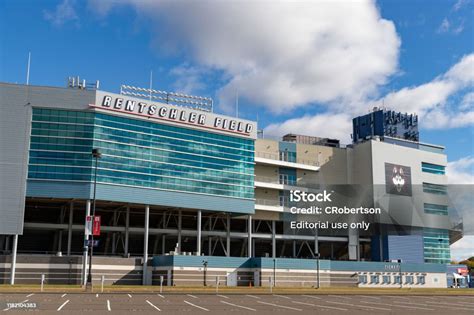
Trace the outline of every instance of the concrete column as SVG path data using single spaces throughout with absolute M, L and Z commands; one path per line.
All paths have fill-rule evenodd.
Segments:
M 129 254 L 129 233 L 130 215 L 130 206 L 127 206 L 126 209 L 126 220 L 125 225 L 126 223 L 125 230 L 125 239 L 124 252 L 125 256 L 128 256 Z
M 276 258 L 276 223 L 273 219 L 272 224 L 272 258 Z
M 82 282 L 84 286 L 86 285 L 87 277 L 88 254 L 88 248 L 86 244 L 87 240 L 88 240 L 88 236 L 86 233 L 86 225 L 85 223 L 84 231 L 84 235 L 83 254 L 83 263 L 82 278 Z M 87 199 L 86 204 L 86 215 L 85 222 L 86 224 L 86 220 L 87 216 L 90 216 L 91 206 L 91 201 Z
M 359 249 L 359 235 L 358 230 L 352 229 L 350 229 L 349 232 L 348 238 L 348 242 L 349 260 L 360 260 Z
M 68 230 L 67 249 L 67 256 L 70 256 L 71 254 L 72 233 L 73 215 L 74 207 L 74 203 L 72 202 L 70 203 L 69 212 Z
M 202 223 L 202 211 L 200 210 L 198 210 L 197 217 L 197 255 L 200 256 L 201 254 L 201 241 Z
M 248 257 L 251 257 L 252 253 L 252 216 L 250 215 L 248 215 L 248 249 L 247 254 L 248 252 Z
M 112 232 L 112 248 L 111 252 L 113 256 L 114 255 L 116 254 L 116 245 L 117 241 L 116 232 Z M 114 210 L 113 217 L 113 226 L 116 226 L 117 224 L 117 210 Z
M 211 256 L 212 254 L 212 238 L 210 235 L 208 238 L 208 255 Z M 213 230 L 212 229 L 212 217 L 209 217 L 209 231 Z
M 178 212 L 178 254 L 181 254 L 182 240 L 182 212 L 180 209 Z
M 226 245 L 227 257 L 230 257 L 230 246 L 231 242 L 230 235 L 230 214 L 228 213 L 227 212 L 226 217 L 227 232 L 226 239 Z
M 13 244 L 12 255 L 11 272 L 10 285 L 14 285 L 15 283 L 16 262 L 17 254 L 18 235 L 19 234 L 16 234 L 14 235 Z
M 162 236 L 162 254 L 165 255 L 166 247 L 166 236 L 164 233 Z
M 315 234 L 314 247 L 314 251 L 315 255 L 319 253 L 319 248 L 318 237 L 318 233 L 316 230 Z
M 145 285 L 146 283 L 147 276 L 148 256 L 148 248 L 149 228 L 149 212 L 150 208 L 148 204 L 145 207 L 145 217 L 144 238 L 144 244 L 143 265 L 143 270 L 142 277 L 143 275 L 142 284 Z

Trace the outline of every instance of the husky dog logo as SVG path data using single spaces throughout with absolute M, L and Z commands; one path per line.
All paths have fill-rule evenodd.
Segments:
M 393 169 L 393 174 L 392 181 L 396 188 L 397 192 L 401 192 L 402 189 L 405 183 L 404 174 L 403 168 L 395 166 Z
M 412 196 L 411 179 L 411 169 L 409 166 L 405 166 L 388 163 L 385 163 L 385 184 L 387 193 L 392 194 L 408 196 Z

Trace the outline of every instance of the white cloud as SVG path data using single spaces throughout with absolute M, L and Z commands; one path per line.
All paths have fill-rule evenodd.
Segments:
M 470 93 L 466 93 L 463 98 L 459 107 L 460 110 L 465 110 L 472 109 L 474 106 L 474 92 L 468 92 Z
M 460 240 L 451 245 L 451 254 L 452 260 L 456 261 L 458 262 L 463 260 L 474 256 L 474 236 L 470 235 L 466 236 L 465 236 Z
M 288 120 L 282 123 L 272 124 L 265 128 L 265 134 L 273 136 L 281 136 L 288 133 L 293 133 L 323 137 L 340 139 L 344 143 L 349 143 L 352 126 L 351 116 L 344 114 L 333 114 L 327 113 L 325 114 L 320 114 L 312 116 L 305 116 Z
M 201 82 L 210 74 L 217 74 L 217 82 L 223 82 L 218 92 L 220 108 L 232 113 L 236 94 L 254 104 L 262 106 L 275 113 L 283 114 L 302 106 L 319 107 L 320 114 L 292 119 L 285 122 L 268 126 L 267 130 L 278 135 L 287 131 L 320 134 L 347 140 L 350 134 L 350 118 L 365 113 L 371 106 L 384 104 L 390 109 L 418 113 L 423 128 L 441 129 L 471 126 L 474 122 L 474 112 L 471 108 L 450 102 L 452 97 L 463 92 L 474 84 L 474 54 L 467 55 L 444 73 L 423 84 L 403 88 L 380 97 L 379 89 L 394 74 L 399 72 L 397 66 L 400 42 L 392 22 L 381 18 L 375 2 L 370 0 L 329 2 L 316 0 L 303 2 L 279 1 L 229 1 L 209 0 L 205 1 L 89 0 L 89 7 L 94 8 L 99 15 L 105 15 L 120 4 L 134 8 L 139 17 L 151 21 L 153 25 L 153 43 L 168 53 L 186 53 L 190 63 L 171 70 L 170 74 L 176 76 L 175 88 L 188 92 L 198 91 L 206 86 Z M 318 121 L 322 117 L 340 118 L 347 117 L 346 123 L 335 125 L 336 131 L 312 126 L 307 130 L 307 121 Z M 453 26 L 446 18 L 445 25 L 452 31 Z
M 459 10 L 470 2 L 470 0 L 459 0 L 454 4 L 453 9 L 454 11 L 458 11 Z
M 374 0 L 345 1 L 251 1 L 150 1 L 128 0 L 109 2 L 94 0 L 90 6 L 97 7 L 101 15 L 117 3 L 125 3 L 134 7 L 140 16 L 152 20 L 155 26 L 155 43 L 169 50 L 185 52 L 195 64 L 222 72 L 226 82 L 218 92 L 221 108 L 230 112 L 236 94 L 273 111 L 279 113 L 312 103 L 346 102 L 363 99 L 376 93 L 379 86 L 385 84 L 389 76 L 396 72 L 400 42 L 393 23 L 381 17 Z
M 46 10 L 43 11 L 43 16 L 46 20 L 50 22 L 55 26 L 61 26 L 67 22 L 71 22 L 72 21 L 77 23 L 79 19 L 74 7 L 75 3 L 75 0 L 64 0 L 57 5 L 54 11 L 50 11 Z
M 474 83 L 474 54 L 470 54 L 465 56 L 445 73 L 435 78 L 431 81 L 414 87 L 406 87 L 394 92 L 388 94 L 376 103 L 380 104 L 383 103 L 388 107 L 396 110 L 408 112 L 415 112 L 421 117 L 420 122 L 422 127 L 432 129 L 441 129 L 463 127 L 474 124 L 474 111 L 467 107 L 462 105 L 464 100 L 459 105 L 448 104 L 449 98 L 466 89 L 470 89 Z
M 438 33 L 445 33 L 449 31 L 451 25 L 448 19 L 446 18 L 444 18 L 442 22 L 438 28 Z
M 365 102 L 343 103 L 342 106 L 332 106 L 327 112 L 313 116 L 307 116 L 291 119 L 285 122 L 268 126 L 265 131 L 274 135 L 280 135 L 291 132 L 320 136 L 322 132 L 327 137 L 339 138 L 346 143 L 350 142 L 349 136 L 351 132 L 351 118 L 355 115 L 360 115 L 365 113 L 371 104 L 379 105 L 383 104 L 388 108 L 404 112 L 417 113 L 420 117 L 421 127 L 431 129 L 441 129 L 465 127 L 474 125 L 474 111 L 467 105 L 472 99 L 474 93 L 467 92 L 460 104 L 448 104 L 449 98 L 471 87 L 474 82 L 474 53 L 464 57 L 443 74 L 426 83 L 416 86 L 403 88 L 397 91 L 389 93 L 381 99 L 375 100 L 366 100 Z M 328 121 L 331 128 L 320 127 L 327 126 Z M 320 126 L 316 126 L 317 122 Z
M 459 184 L 457 185 L 466 184 L 474 184 L 474 156 L 467 156 L 469 157 L 464 157 L 458 160 L 454 161 L 448 163 L 447 168 L 448 182 L 451 184 Z
M 173 85 L 176 92 L 188 94 L 194 94 L 202 90 L 206 87 L 205 80 L 204 76 L 205 70 L 192 66 L 185 64 L 183 64 L 173 68 L 169 71 L 170 75 L 176 78 L 176 80 Z

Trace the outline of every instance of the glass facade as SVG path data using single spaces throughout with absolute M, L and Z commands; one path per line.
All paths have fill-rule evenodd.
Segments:
M 434 204 L 424 203 L 424 212 L 429 214 L 444 215 L 448 215 L 448 206 L 444 205 L 440 205 Z
M 428 163 L 422 162 L 422 171 L 424 172 L 441 175 L 445 175 L 445 166 Z
M 449 232 L 448 230 L 440 229 L 426 228 L 423 230 L 424 252 L 424 256 L 425 262 L 430 263 L 437 263 L 448 264 L 450 261 L 450 253 Z
M 91 181 L 93 172 L 92 148 L 99 148 L 103 155 L 99 161 L 98 182 L 111 184 L 145 188 L 188 192 L 237 198 L 254 199 L 254 140 L 246 139 L 156 123 L 148 121 L 108 115 L 100 113 L 33 108 L 28 179 L 79 181 Z
M 447 187 L 446 185 L 442 185 L 427 183 L 423 183 L 423 192 L 428 193 L 440 195 L 447 195 Z

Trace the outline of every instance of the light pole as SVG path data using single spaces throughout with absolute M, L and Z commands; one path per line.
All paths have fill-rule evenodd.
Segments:
M 321 288 L 320 287 L 320 260 L 319 262 L 320 258 L 320 253 L 315 253 L 315 256 L 317 260 L 317 289 Z
M 270 284 L 275 287 L 276 285 L 276 258 L 273 258 L 273 284 Z
M 400 259 L 398 259 L 399 267 L 399 272 L 400 284 L 400 288 L 402 288 L 402 260 Z
M 99 149 L 92 149 L 92 155 L 95 159 L 95 163 L 94 184 L 93 196 L 92 213 L 92 219 L 91 217 L 92 227 L 93 227 L 95 215 L 96 205 L 96 197 L 97 179 L 98 161 L 101 157 L 102 155 Z M 93 231 L 91 231 L 89 244 L 88 244 L 90 248 L 89 263 L 89 271 L 87 281 L 88 286 L 92 287 L 92 264 L 93 248 L 94 238 Z

